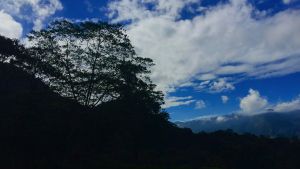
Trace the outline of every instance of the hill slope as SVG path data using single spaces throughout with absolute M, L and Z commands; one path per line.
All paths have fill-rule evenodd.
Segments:
M 230 132 L 217 132 L 210 134 L 193 134 L 189 129 L 181 129 L 159 117 L 142 112 L 132 112 L 130 106 L 118 101 L 110 102 L 94 109 L 84 107 L 68 99 L 61 97 L 53 92 L 41 82 L 20 69 L 8 64 L 0 64 L 0 134 L 0 168 L 11 169 L 64 169 L 68 168 L 73 169 L 113 168 L 144 169 L 174 169 L 178 168 L 191 169 L 251 169 L 255 168 L 276 169 L 296 169 L 300 167 L 300 145 L 299 141 L 284 139 L 274 139 L 260 138 L 250 135 L 240 135 Z

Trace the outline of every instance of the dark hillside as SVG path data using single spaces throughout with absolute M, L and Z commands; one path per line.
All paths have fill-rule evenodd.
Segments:
M 160 154 L 165 147 L 170 144 L 170 136 L 172 136 L 172 131 L 177 129 L 162 119 L 158 118 L 154 115 L 149 115 L 141 113 L 129 112 L 128 107 L 117 101 L 112 102 L 93 109 L 82 106 L 71 100 L 61 97 L 57 94 L 53 93 L 49 88 L 40 81 L 23 71 L 9 64 L 0 64 L 0 97 L 1 115 L 1 151 L 2 161 L 0 165 L 5 168 L 64 168 L 69 165 L 72 168 L 86 168 L 87 165 L 91 168 L 96 168 L 103 165 L 112 166 L 118 162 L 120 164 L 132 163 L 140 164 L 137 160 L 144 164 L 156 164 L 161 163 Z M 171 132 L 167 135 L 167 130 Z
M 80 169 L 95 168 L 152 168 L 170 168 L 241 169 L 269 169 L 298 169 L 300 165 L 300 142 L 287 139 L 270 139 L 248 135 L 238 135 L 228 131 L 222 131 L 209 134 L 202 133 L 195 135 L 190 130 L 177 128 L 172 124 L 155 115 L 131 111 L 131 107 L 120 101 L 111 102 L 92 109 L 84 107 L 68 99 L 61 97 L 53 92 L 41 82 L 20 69 L 8 64 L 0 64 L 0 86 L 1 126 L 0 130 L 1 134 L 1 160 L 0 167 L 8 169 L 33 169 L 76 168 Z
M 30 166 L 34 168 L 40 168 L 52 160 L 55 161 L 62 158 L 67 148 L 67 144 L 70 140 L 70 136 L 75 135 L 75 127 L 80 125 L 80 117 L 84 118 L 86 110 L 82 107 L 72 101 L 60 97 L 56 94 L 50 91 L 48 87 L 41 82 L 30 75 L 8 64 L 0 64 L 0 75 L 1 79 L 0 83 L 1 127 L 1 152 L 2 160 L 1 164 L 5 168 L 22 168 L 20 167 Z

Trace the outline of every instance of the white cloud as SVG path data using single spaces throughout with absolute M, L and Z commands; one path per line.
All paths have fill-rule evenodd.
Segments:
M 293 1 L 291 0 L 283 0 L 281 1 L 285 4 L 289 4 Z
M 198 100 L 195 104 L 195 109 L 202 109 L 206 107 L 206 103 L 202 100 Z
M 290 112 L 298 110 L 300 110 L 300 96 L 295 99 L 290 101 L 280 102 L 276 104 L 269 104 L 267 99 L 261 96 L 259 92 L 255 90 L 251 89 L 249 90 L 249 94 L 245 97 L 241 99 L 240 104 L 241 112 L 239 113 L 246 115 L 254 115 L 268 112 L 268 110 L 271 110 L 277 113 L 283 113 Z
M 208 74 L 210 73 L 206 74 L 202 74 L 197 77 L 198 80 L 202 80 L 203 81 L 216 79 L 216 75 L 212 74 Z
M 229 97 L 224 95 L 222 95 L 221 98 L 222 102 L 225 104 L 229 101 Z
M 257 114 L 264 113 L 265 110 L 268 105 L 268 103 L 267 99 L 263 98 L 258 91 L 251 89 L 249 89 L 249 94 L 240 100 L 240 107 L 242 112 L 240 113 L 247 115 L 253 115 Z
M 165 104 L 161 107 L 166 108 L 168 108 L 180 106 L 189 105 L 195 102 L 197 100 L 194 100 L 192 96 L 188 96 L 186 97 L 166 97 L 165 100 Z
M 219 79 L 211 84 L 210 89 L 213 92 L 220 92 L 234 90 L 235 88 L 231 83 L 227 82 L 226 81 L 226 80 L 222 78 L 220 79 Z
M 209 122 L 210 121 L 214 121 L 219 123 L 228 121 L 229 120 L 237 119 L 241 116 L 235 114 L 232 114 L 228 115 L 210 115 L 200 116 L 189 119 L 187 119 L 181 122 L 196 121 L 205 121 Z
M 0 13 L 0 22 L 1 20 L 0 29 L 0 35 L 10 38 L 18 39 L 19 38 L 23 35 L 22 34 L 23 29 L 21 24 L 14 20 L 14 18 L 8 14 L 1 10 Z
M 18 17 L 19 19 L 23 19 L 33 23 L 34 25 L 34 29 L 36 30 L 41 29 L 45 20 L 52 15 L 57 11 L 62 9 L 63 7 L 60 1 L 58 0 L 1 0 L 0 7 L 5 12 L 15 17 Z
M 284 102 L 278 103 L 275 107 L 274 105 L 274 109 L 273 107 L 274 111 L 279 112 L 288 112 L 296 110 L 300 110 L 300 97 L 297 98 L 289 102 Z
M 224 90 L 218 90 L 221 84 L 225 84 L 225 89 L 231 90 L 235 87 L 231 84 L 226 84 L 219 78 L 235 77 L 236 74 L 241 74 L 246 78 L 262 78 L 274 76 L 280 76 L 300 71 L 300 33 L 299 29 L 300 25 L 300 10 L 286 10 L 271 16 L 264 16 L 264 11 L 260 12 L 250 5 L 244 0 L 230 0 L 230 3 L 217 5 L 206 10 L 191 19 L 184 19 L 180 18 L 180 12 L 196 1 L 190 0 L 177 0 L 173 1 L 169 0 L 117 0 L 110 3 L 110 15 L 115 22 L 122 21 L 131 21 L 127 28 L 129 36 L 138 53 L 144 57 L 150 57 L 155 61 L 156 65 L 153 69 L 152 78 L 154 82 L 158 84 L 160 90 L 169 91 L 169 90 L 196 79 L 209 80 L 216 87 L 206 86 L 208 90 L 215 89 L 220 92 Z M 252 15 L 256 15 L 259 19 L 254 19 Z M 151 10 L 147 6 L 152 6 Z
M 197 85 L 194 84 L 192 87 L 194 87 L 195 90 L 200 91 L 207 91 L 211 93 L 217 93 L 229 91 L 234 90 L 235 88 L 232 83 L 228 82 L 225 78 L 218 78 L 220 79 L 213 80 L 209 80 L 203 81 Z
M 112 21 L 114 22 L 127 21 L 138 21 L 151 18 L 164 16 L 162 17 L 167 18 L 176 18 L 180 17 L 180 13 L 183 8 L 187 5 L 200 2 L 197 0 L 115 0 L 117 1 L 113 1 L 108 4 L 109 13 L 109 17 L 113 19 Z M 148 4 L 153 6 L 153 11 L 147 8 Z
M 287 5 L 292 3 L 298 0 L 282 0 L 283 3 Z
M 230 120 L 225 116 L 217 116 L 216 118 L 216 122 L 220 122 L 218 123 L 224 122 L 228 120 Z

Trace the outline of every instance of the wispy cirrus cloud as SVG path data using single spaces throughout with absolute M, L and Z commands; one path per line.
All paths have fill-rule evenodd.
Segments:
M 181 97 L 177 97 L 171 96 L 173 97 L 167 97 L 166 102 L 163 106 L 163 108 L 168 108 L 180 106 L 184 106 L 189 105 L 196 102 L 195 98 L 194 100 L 192 96 Z

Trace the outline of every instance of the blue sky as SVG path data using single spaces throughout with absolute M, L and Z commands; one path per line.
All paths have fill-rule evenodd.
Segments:
M 248 115 L 264 112 L 270 109 L 277 111 L 291 111 L 295 109 L 300 109 L 300 27 L 300 0 L 149 0 L 145 1 L 137 0 L 118 0 L 112 1 L 94 0 L 3 0 L 0 3 L 0 34 L 13 38 L 22 38 L 33 29 L 39 30 L 52 20 L 56 18 L 66 18 L 76 20 L 98 19 L 114 23 L 120 23 L 124 24 L 128 34 L 139 55 L 152 58 L 156 64 L 152 71 L 151 78 L 166 95 L 166 110 L 170 113 L 172 121 L 193 119 L 203 116 L 237 113 Z

